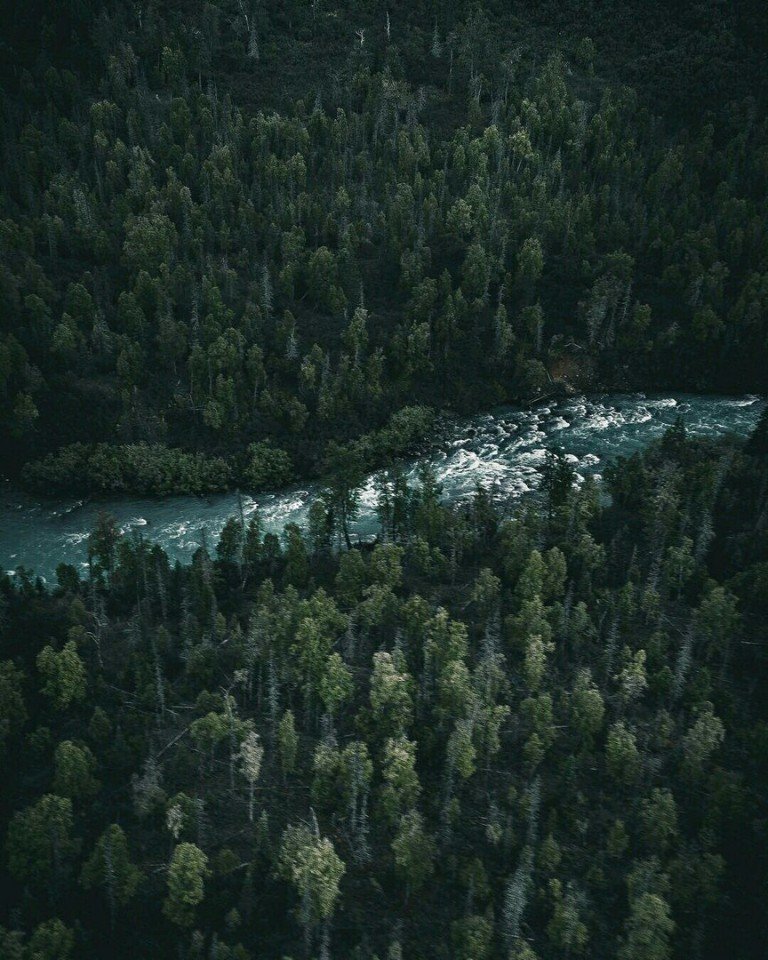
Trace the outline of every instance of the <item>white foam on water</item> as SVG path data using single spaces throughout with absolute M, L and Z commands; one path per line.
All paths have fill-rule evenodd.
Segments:
M 188 530 L 188 524 L 184 521 L 181 521 L 164 527 L 162 531 L 164 535 L 172 540 L 178 540 L 186 534 Z
M 629 396 L 575 397 L 525 411 L 507 407 L 455 424 L 428 459 L 448 501 L 462 501 L 472 496 L 478 484 L 503 505 L 541 486 L 540 470 L 548 447 L 559 446 L 578 470 L 579 479 L 588 474 L 601 478 L 594 468 L 619 455 L 628 456 L 665 432 L 678 412 L 684 413 L 690 432 L 711 437 L 729 430 L 745 436 L 755 425 L 763 407 L 759 397 L 650 397 L 640 393 Z M 239 508 L 236 496 L 211 498 L 177 497 L 166 500 L 116 499 L 110 504 L 88 505 L 81 515 L 65 516 L 83 506 L 83 502 L 35 503 L 9 491 L 5 529 L 0 529 L 0 569 L 18 561 L 50 575 L 58 562 L 83 563 L 86 542 L 98 508 L 116 513 L 126 529 L 148 526 L 147 536 L 169 551 L 171 558 L 187 561 L 202 541 L 205 529 L 209 550 L 214 551 L 217 535 L 228 516 L 237 516 Z M 290 521 L 304 525 L 317 487 L 309 485 L 242 498 L 242 511 L 247 518 L 259 509 L 266 530 L 279 534 Z M 356 530 L 374 533 L 377 526 L 375 478 L 370 476 L 362 487 Z M 409 483 L 417 484 L 418 461 L 405 465 L 404 471 Z
M 587 429 L 598 431 L 606 430 L 616 425 L 616 421 L 602 414 L 593 414 L 584 426 Z
M 562 417 L 557 417 L 549 424 L 550 430 L 557 431 L 569 428 L 570 426 L 569 421 Z
M 479 454 L 482 459 L 495 457 L 499 452 L 499 446 L 494 443 L 489 443 L 480 448 Z
M 538 448 L 524 452 L 520 456 L 520 460 L 523 464 L 532 463 L 540 463 L 546 461 L 547 450 L 544 448 Z
M 89 538 L 90 534 L 89 532 L 81 532 L 77 533 L 66 534 L 64 538 L 66 542 L 72 545 L 77 545 L 85 541 Z
M 376 485 L 376 474 L 368 479 L 360 491 L 359 497 L 361 505 L 372 511 L 376 509 L 378 502 L 378 493 Z
M 626 418 L 627 422 L 634 424 L 640 424 L 649 422 L 653 417 L 653 415 L 646 407 L 640 406 Z

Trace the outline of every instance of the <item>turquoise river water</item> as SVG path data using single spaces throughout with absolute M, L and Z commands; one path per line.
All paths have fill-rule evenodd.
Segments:
M 454 501 L 470 496 L 478 484 L 511 502 L 537 487 L 547 448 L 557 447 L 567 453 L 579 475 L 600 475 L 606 463 L 620 455 L 627 456 L 661 435 L 681 414 L 690 432 L 713 437 L 729 433 L 745 437 L 757 424 L 766 402 L 754 396 L 735 397 L 678 395 L 650 396 L 634 394 L 578 397 L 542 404 L 527 410 L 505 407 L 453 423 L 428 457 L 435 469 L 446 499 Z M 22 565 L 51 582 L 57 565 L 63 562 L 85 567 L 87 538 L 100 509 L 113 514 L 126 534 L 134 529 L 163 546 L 174 560 L 188 561 L 205 535 L 212 545 L 225 521 L 238 511 L 236 494 L 206 497 L 135 498 L 125 497 L 95 501 L 34 500 L 8 488 L 0 494 L 0 563 L 9 573 Z M 304 523 L 317 486 L 309 482 L 271 493 L 248 496 L 244 490 L 242 499 L 245 515 L 260 509 L 265 530 L 279 533 L 288 522 Z M 368 537 L 377 531 L 373 477 L 362 489 L 360 513 L 352 529 L 357 537 Z M 415 476 L 419 461 L 407 464 L 407 474 Z

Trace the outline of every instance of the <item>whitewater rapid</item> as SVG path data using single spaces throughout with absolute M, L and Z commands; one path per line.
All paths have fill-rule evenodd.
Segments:
M 420 462 L 427 459 L 434 469 L 446 500 L 455 501 L 469 498 L 478 486 L 511 503 L 539 485 L 547 449 L 558 448 L 567 455 L 579 477 L 600 476 L 607 462 L 641 449 L 660 436 L 681 415 L 692 434 L 715 437 L 730 433 L 743 437 L 754 429 L 766 403 L 756 396 L 732 397 L 682 395 L 652 396 L 635 394 L 572 398 L 524 409 L 503 406 L 485 414 L 453 422 L 429 455 L 404 465 L 407 478 L 415 483 Z M 52 583 L 60 562 L 86 568 L 87 538 L 101 509 L 113 515 L 125 534 L 137 533 L 161 545 L 173 560 L 188 562 L 204 539 L 212 549 L 226 520 L 242 509 L 247 520 L 258 509 L 265 531 L 280 533 L 288 523 L 306 524 L 310 505 L 319 485 L 310 483 L 256 496 L 231 494 L 210 497 L 122 498 L 96 501 L 39 501 L 7 489 L 0 496 L 0 568 L 12 573 L 21 565 Z M 377 531 L 375 479 L 371 476 L 361 489 L 359 514 L 352 527 L 353 536 L 368 538 Z

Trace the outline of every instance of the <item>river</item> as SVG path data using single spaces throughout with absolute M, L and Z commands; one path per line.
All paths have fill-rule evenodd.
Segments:
M 470 496 L 478 484 L 512 500 L 537 487 L 547 448 L 557 447 L 568 455 L 579 475 L 599 475 L 607 462 L 643 448 L 682 415 L 690 433 L 713 437 L 729 433 L 745 437 L 756 425 L 766 403 L 756 396 L 735 397 L 680 395 L 650 396 L 637 394 L 578 397 L 544 404 L 525 410 L 504 406 L 482 415 L 456 421 L 428 457 L 435 469 L 446 499 L 454 501 Z M 135 530 L 163 546 L 172 558 L 188 562 L 204 536 L 212 547 L 226 519 L 238 512 L 237 495 L 143 499 L 125 497 L 95 501 L 33 500 L 7 487 L 0 495 L 0 567 L 12 573 L 20 564 L 52 583 L 57 565 L 63 562 L 85 568 L 87 539 L 100 509 L 112 513 L 125 533 Z M 266 531 L 279 533 L 288 522 L 304 524 L 317 484 L 299 484 L 277 492 L 242 497 L 246 517 L 258 508 Z M 362 490 L 360 513 L 352 528 L 355 536 L 368 537 L 376 531 L 375 492 L 372 477 Z M 407 464 L 407 474 L 414 478 L 419 461 Z

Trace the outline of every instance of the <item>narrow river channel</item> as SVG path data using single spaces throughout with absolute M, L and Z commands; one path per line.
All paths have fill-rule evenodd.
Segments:
M 736 397 L 680 395 L 650 396 L 634 394 L 578 397 L 542 405 L 527 410 L 505 407 L 455 422 L 428 459 L 436 471 L 445 499 L 456 501 L 471 495 L 477 485 L 495 490 L 500 497 L 514 499 L 537 487 L 547 448 L 557 447 L 570 456 L 578 475 L 600 474 L 607 463 L 619 456 L 628 456 L 661 435 L 681 415 L 691 433 L 713 437 L 729 433 L 745 437 L 756 426 L 766 402 L 754 396 Z M 87 502 L 54 500 L 41 502 L 7 489 L 0 496 L 0 563 L 9 573 L 22 565 L 51 582 L 59 562 L 85 566 L 87 538 L 101 509 L 114 515 L 125 532 L 135 529 L 164 547 L 172 558 L 188 562 L 205 535 L 213 545 L 226 519 L 238 511 L 236 493 L 204 498 L 187 496 L 158 499 L 122 498 Z M 243 505 L 246 516 L 260 509 L 265 530 L 279 533 L 289 521 L 303 525 L 317 485 L 305 484 L 251 497 L 243 493 Z M 370 536 L 377 528 L 373 477 L 362 490 L 360 513 L 352 529 L 357 536 Z M 407 464 L 407 474 L 415 476 L 420 461 Z

